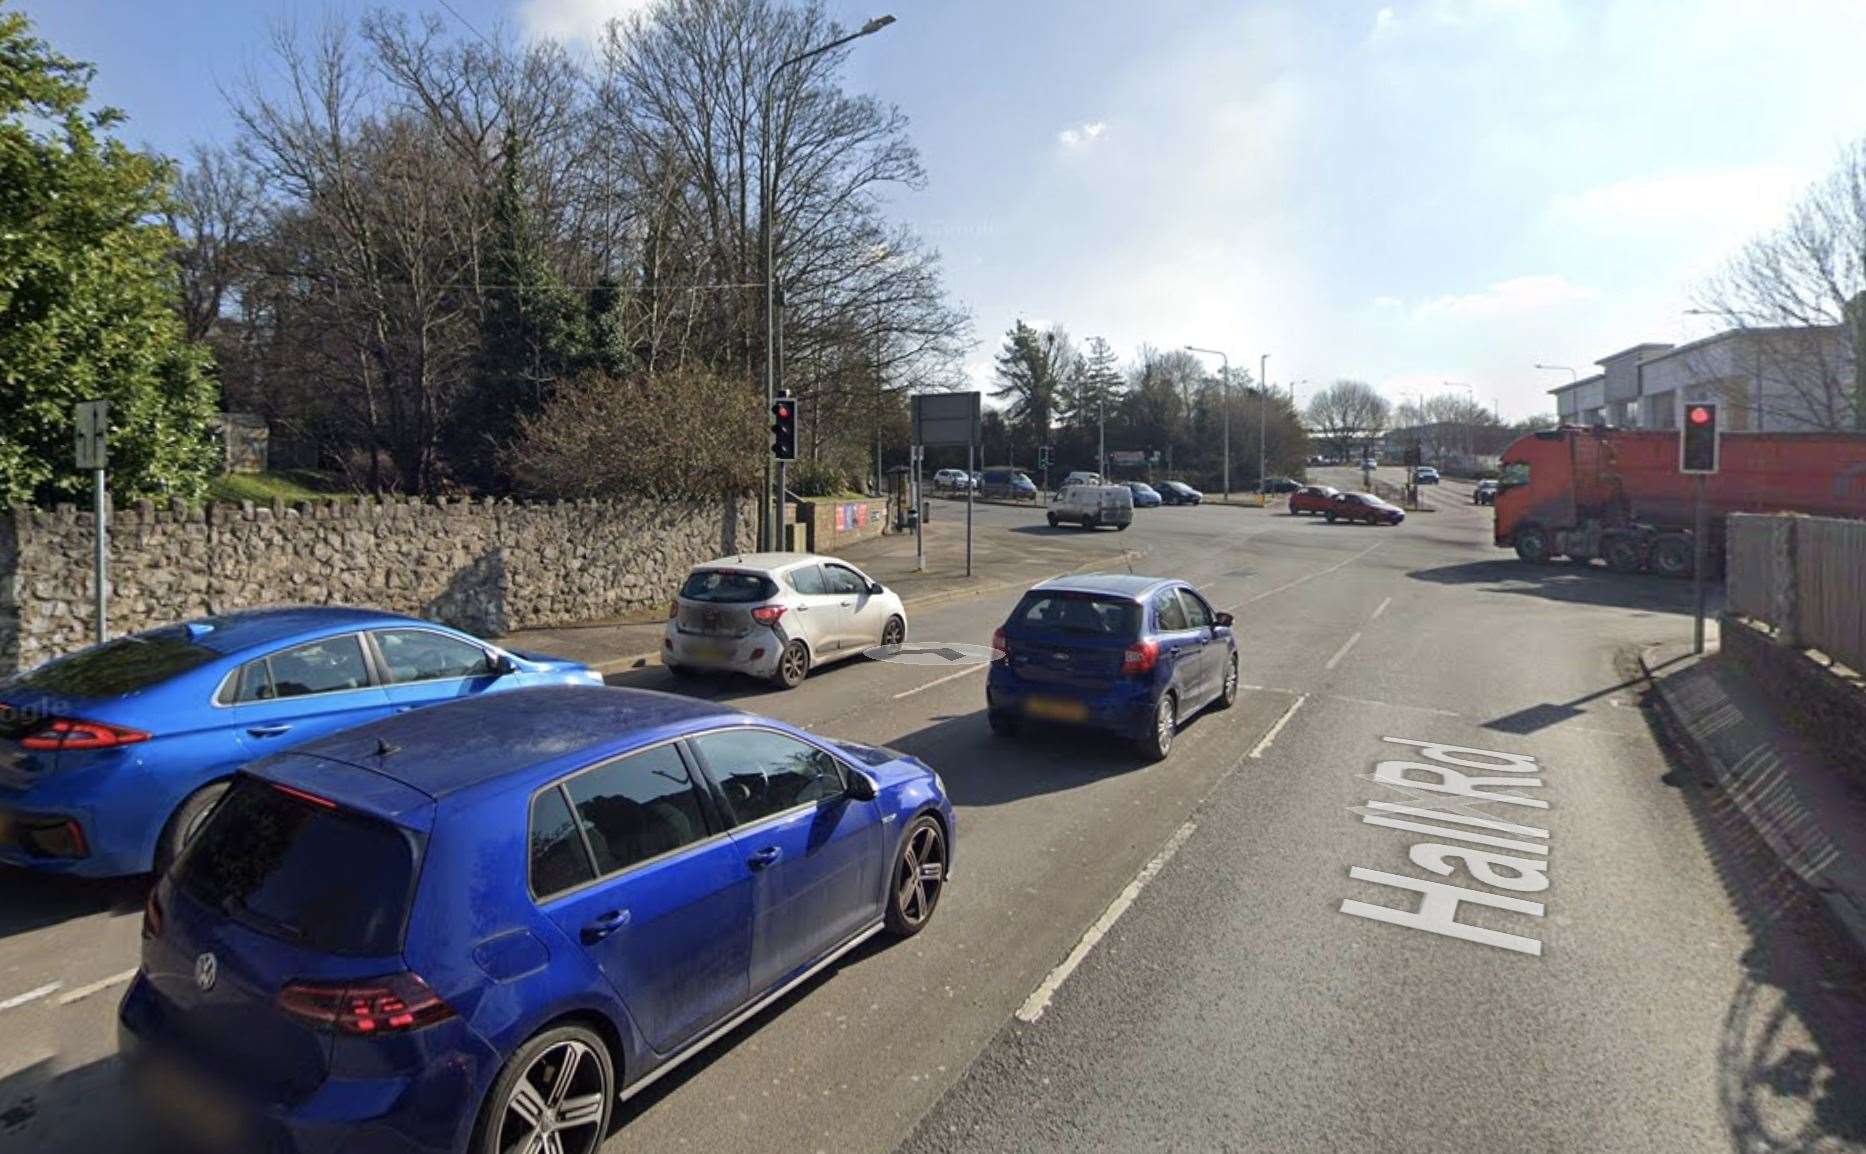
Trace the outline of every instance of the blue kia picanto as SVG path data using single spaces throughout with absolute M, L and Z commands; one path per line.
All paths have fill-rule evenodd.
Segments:
M 119 1008 L 119 1035 L 130 1076 L 156 1111 L 199 1143 L 231 1152 L 594 1152 L 607 1134 L 612 1108 L 878 932 L 912 936 L 929 923 L 950 873 L 955 819 L 939 776 L 919 761 L 891 750 L 828 740 L 720 705 L 644 690 L 557 687 L 452 703 L 348 731 L 249 766 L 148 900 L 141 965 Z
M 515 654 L 440 625 L 377 611 L 326 606 L 242 611 L 128 635 L 72 654 L 0 684 L 0 862 L 42 871 L 101 877 L 164 869 L 213 807 L 237 766 L 305 741 L 398 712 L 466 696 L 548 684 L 602 684 L 600 674 L 578 663 Z
M 1156 760 L 1168 756 L 1178 725 L 1209 704 L 1228 709 L 1238 690 L 1238 655 L 1231 614 L 1215 611 L 1202 595 L 1185 582 L 1144 576 L 1085 575 L 1045 582 L 1028 591 L 992 639 L 998 653 L 987 675 L 988 720 L 995 733 L 1013 734 L 1028 720 L 1062 722 L 1113 731 L 1134 740 L 1146 756 Z

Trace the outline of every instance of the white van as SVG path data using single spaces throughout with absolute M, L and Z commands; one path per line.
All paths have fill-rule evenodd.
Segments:
M 1124 531 L 1133 520 L 1133 494 L 1125 485 L 1096 485 L 1076 484 L 1065 487 L 1050 508 L 1048 521 L 1052 528 L 1065 521 L 1077 523 L 1086 528 L 1110 525 Z

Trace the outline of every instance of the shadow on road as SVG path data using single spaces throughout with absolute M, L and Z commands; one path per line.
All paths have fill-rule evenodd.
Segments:
M 1729 902 L 1752 938 L 1741 959 L 1743 969 L 1726 1012 L 1716 1059 L 1720 1108 L 1733 1154 L 1808 1154 L 1857 1147 L 1866 1141 L 1866 984 L 1866 963 L 1833 923 L 1819 898 L 1776 856 L 1709 776 L 1689 767 L 1662 708 L 1643 711 L 1674 768 L 1662 779 L 1679 791 Z
M 140 909 L 146 899 L 151 878 L 146 875 L 100 880 L 41 874 L 0 865 L 0 939 L 99 913 L 124 914 Z
M 1537 567 L 1511 557 L 1412 571 L 1407 575 L 1418 580 L 1445 585 L 1486 586 L 1486 591 L 1539 597 L 1562 602 L 1609 606 L 1661 613 L 1688 614 L 1693 610 L 1692 583 L 1657 576 L 1616 573 L 1598 566 L 1563 561 Z M 1722 590 L 1719 584 L 1711 589 L 1707 611 L 1714 616 L 1721 608 Z
M 1593 692 L 1579 696 L 1562 703 L 1543 703 L 1483 723 L 1482 728 L 1513 734 L 1527 735 L 1582 715 L 1585 711 L 1580 706 L 1643 683 L 1643 679 L 1630 679 Z
M 128 1090 L 119 1057 L 111 1055 L 70 1070 L 58 1070 L 50 1059 L 0 1078 L 0 1154 L 183 1154 L 151 1136 L 146 1119 Z
M 917 757 L 940 773 L 955 806 L 996 806 L 1028 797 L 1088 786 L 1104 778 L 1141 769 L 1147 764 L 1136 749 L 1118 736 L 1063 726 L 1026 725 L 1016 736 L 1000 736 L 991 732 L 982 707 L 974 713 L 937 717 L 933 723 L 888 745 Z M 1185 722 L 1186 732 L 1199 725 L 1199 716 Z

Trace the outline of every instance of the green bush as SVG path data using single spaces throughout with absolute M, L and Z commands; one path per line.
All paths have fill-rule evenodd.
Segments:
M 787 489 L 801 497 L 827 497 L 850 491 L 849 479 L 842 470 L 827 462 L 813 461 L 801 461 L 790 464 L 786 480 Z

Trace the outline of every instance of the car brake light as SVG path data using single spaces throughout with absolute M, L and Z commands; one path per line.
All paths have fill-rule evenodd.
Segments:
M 155 888 L 153 886 L 144 907 L 141 929 L 141 937 L 146 940 L 160 938 L 163 928 L 164 914 Z
M 754 621 L 761 625 L 771 626 L 776 624 L 786 610 L 786 606 L 776 605 L 768 605 L 755 608 L 750 612 Z
M 1010 653 L 1008 639 L 1004 627 L 999 627 L 994 632 L 991 643 L 991 648 L 998 654 L 993 658 L 994 663 L 1003 664 L 1008 664 Z
M 674 619 L 678 616 L 679 604 L 677 600 L 670 602 L 667 616 L 669 620 Z
M 42 724 L 31 734 L 20 740 L 19 744 L 23 749 L 43 751 L 70 750 L 95 750 L 119 747 L 149 741 L 151 735 L 145 732 L 99 722 L 62 718 L 52 718 Z
M 272 783 L 275 790 L 295 798 L 326 809 L 334 810 L 338 808 L 335 803 L 327 799 L 280 783 Z
M 416 973 L 405 972 L 384 977 L 336 983 L 300 981 L 287 984 L 278 994 L 277 1005 L 285 1013 L 317 1029 L 356 1035 L 370 1035 L 418 1029 L 455 1016 L 453 1011 Z
M 1157 642 L 1150 640 L 1143 640 L 1130 645 L 1124 652 L 1122 670 L 1123 675 L 1133 675 L 1151 671 L 1157 663 L 1159 650 Z

